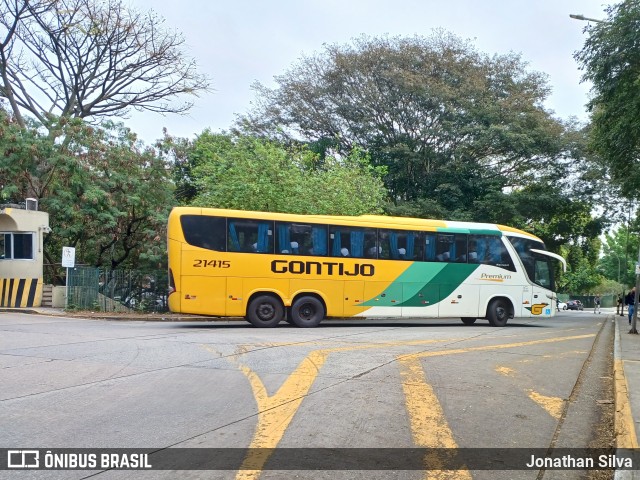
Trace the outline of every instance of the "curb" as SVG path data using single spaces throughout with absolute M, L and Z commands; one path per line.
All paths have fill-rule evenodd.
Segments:
M 629 399 L 629 394 L 621 352 L 621 340 L 619 323 L 614 315 L 612 320 L 615 325 L 614 348 L 614 392 L 615 404 L 614 429 L 616 452 L 616 456 L 621 457 L 625 457 L 625 455 L 620 455 L 619 451 L 623 449 L 638 449 L 638 443 L 634 425 L 635 425 L 632 414 Z M 637 478 L 635 471 L 623 470 L 615 470 L 614 480 L 624 480 Z
M 244 318 L 238 317 L 213 317 L 198 315 L 182 315 L 176 316 L 170 313 L 162 314 L 152 314 L 136 316 L 130 316 L 126 313 L 119 314 L 112 312 L 108 312 L 100 313 L 94 312 L 90 314 L 86 312 L 69 312 L 62 310 L 53 310 L 49 311 L 45 309 L 40 310 L 24 308 L 0 308 L 0 313 L 15 313 L 56 317 L 79 318 L 90 320 L 124 321 L 131 322 L 137 321 L 142 322 L 204 322 L 227 321 L 235 321 L 244 320 Z
M 0 308 L 0 312 L 7 313 L 15 313 L 34 314 L 38 314 L 40 313 L 36 310 L 18 308 Z

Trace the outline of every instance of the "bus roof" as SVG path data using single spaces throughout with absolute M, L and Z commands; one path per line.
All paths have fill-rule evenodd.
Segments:
M 424 231 L 455 233 L 467 233 L 497 235 L 520 236 L 542 242 L 540 238 L 522 230 L 498 224 L 450 221 L 376 215 L 346 216 L 293 214 L 288 213 L 266 212 L 194 207 L 175 207 L 169 216 L 194 215 L 203 215 L 220 216 L 251 219 L 257 218 L 276 221 L 322 223 L 339 225 L 378 228 L 390 228 L 406 230 L 412 230 L 416 229 Z

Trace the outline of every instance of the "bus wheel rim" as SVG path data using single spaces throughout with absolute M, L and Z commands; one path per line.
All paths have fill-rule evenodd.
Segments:
M 274 307 L 270 304 L 266 303 L 260 305 L 257 310 L 257 314 L 260 319 L 264 321 L 272 319 L 274 317 L 275 311 Z
M 311 320 L 315 313 L 315 310 L 311 304 L 304 304 L 300 309 L 299 314 L 302 319 L 307 320 Z

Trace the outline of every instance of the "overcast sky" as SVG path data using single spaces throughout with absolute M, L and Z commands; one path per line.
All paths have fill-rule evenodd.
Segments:
M 188 0 L 130 0 L 134 7 L 143 11 L 152 9 L 165 19 L 168 28 L 175 28 L 184 34 L 189 54 L 196 59 L 202 72 L 210 76 L 215 91 L 195 99 L 195 105 L 187 116 L 132 113 L 125 123 L 148 144 L 161 137 L 163 126 L 174 136 L 192 137 L 207 128 L 217 131 L 230 128 L 237 114 L 247 112 L 254 95 L 249 86 L 256 80 L 274 86 L 273 77 L 283 73 L 303 55 L 321 51 L 323 44 L 346 43 L 362 34 L 373 36 L 397 36 L 430 35 L 434 29 L 442 28 L 471 41 L 479 51 L 487 54 L 519 52 L 532 69 L 546 73 L 553 91 L 545 106 L 561 118 L 576 117 L 586 121 L 585 103 L 588 99 L 588 85 L 579 83 L 581 74 L 572 55 L 582 47 L 585 37 L 583 30 L 587 23 L 569 18 L 569 14 L 581 14 L 593 18 L 604 18 L 604 2 L 593 0 L 342 0 Z

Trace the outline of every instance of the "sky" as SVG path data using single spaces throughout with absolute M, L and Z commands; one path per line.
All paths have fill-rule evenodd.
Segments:
M 208 128 L 215 132 L 231 128 L 237 115 L 248 111 L 255 96 L 250 86 L 256 81 L 268 86 L 275 86 L 273 77 L 284 73 L 303 56 L 321 52 L 324 44 L 346 44 L 363 34 L 370 36 L 428 36 L 440 28 L 471 41 L 478 51 L 488 54 L 520 53 L 531 69 L 547 74 L 552 91 L 544 106 L 562 120 L 574 116 L 585 122 L 588 117 L 585 109 L 590 85 L 580 82 L 581 74 L 572 55 L 583 46 L 586 35 L 582 32 L 588 22 L 571 19 L 569 13 L 597 19 L 604 18 L 605 3 L 593 0 L 309 0 L 191 0 L 183 2 L 172 0 L 130 0 L 131 6 L 141 11 L 151 10 L 165 19 L 165 27 L 181 31 L 185 39 L 186 53 L 197 61 L 200 72 L 210 76 L 213 91 L 192 99 L 196 103 L 187 115 L 166 115 L 132 112 L 124 122 L 147 144 L 161 137 L 165 126 L 170 135 L 191 138 Z

